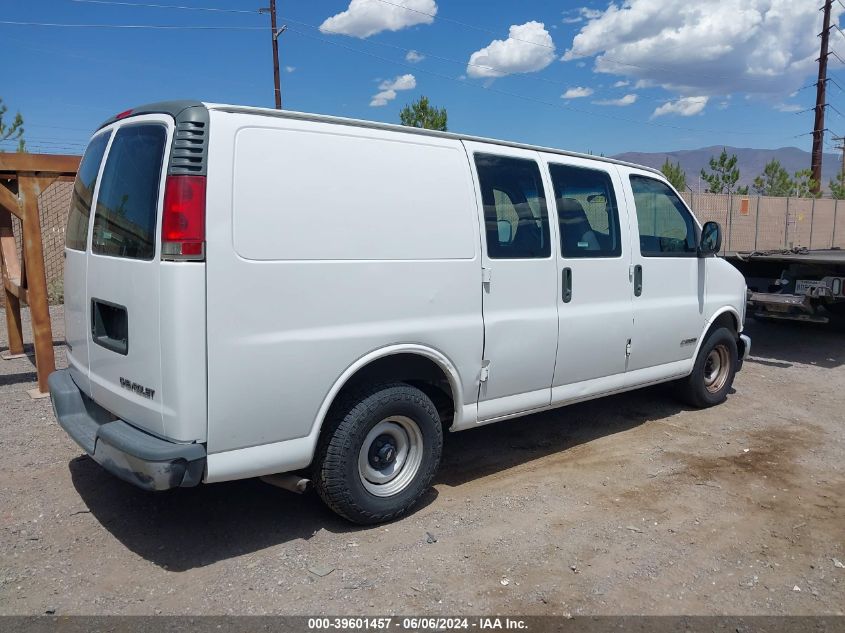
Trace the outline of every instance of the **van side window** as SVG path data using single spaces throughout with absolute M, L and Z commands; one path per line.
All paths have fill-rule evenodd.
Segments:
M 159 124 L 140 124 L 122 127 L 116 133 L 107 157 L 97 200 L 93 231 L 92 253 L 136 259 L 152 259 L 155 252 L 157 211 L 160 180 L 167 134 L 166 128 Z
M 549 168 L 554 187 L 560 231 L 562 257 L 573 258 L 616 257 L 621 256 L 621 241 L 616 197 L 609 173 L 599 170 L 550 163 Z
M 551 255 L 549 222 L 540 171 L 536 161 L 476 153 L 475 158 L 484 208 L 488 256 L 492 258 L 508 259 L 521 258 L 545 258 Z
M 89 144 L 80 165 L 74 184 L 66 233 L 66 247 L 73 250 L 86 251 L 87 242 L 88 226 L 92 201 L 96 180 L 109 138 L 111 133 L 104 133 L 95 137 Z
M 640 251 L 643 256 L 663 257 L 674 257 L 695 256 L 697 252 L 697 242 L 696 227 L 691 215 L 677 195 L 663 182 L 649 177 L 630 175 L 630 181 L 634 196 L 640 236 Z

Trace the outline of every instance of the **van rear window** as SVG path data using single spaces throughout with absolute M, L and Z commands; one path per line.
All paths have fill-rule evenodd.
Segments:
M 165 126 L 157 124 L 141 124 L 122 127 L 116 133 L 107 158 L 97 199 L 93 230 L 92 251 L 97 254 L 137 259 L 152 259 L 155 253 L 157 208 L 161 173 L 167 134 Z
M 88 225 L 95 183 L 110 135 L 110 133 L 103 133 L 93 139 L 88 145 L 78 171 L 74 186 L 68 220 L 66 235 L 66 245 L 69 249 L 84 251 L 87 245 L 87 239 Z

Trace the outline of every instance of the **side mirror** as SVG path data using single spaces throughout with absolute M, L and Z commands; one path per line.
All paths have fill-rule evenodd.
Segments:
M 709 221 L 704 224 L 702 229 L 698 252 L 699 257 L 706 257 L 718 254 L 722 247 L 722 235 L 721 226 L 716 221 Z

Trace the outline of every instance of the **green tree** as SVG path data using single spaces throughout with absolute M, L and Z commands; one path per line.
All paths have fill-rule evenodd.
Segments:
M 445 108 L 438 108 L 431 105 L 427 97 L 421 96 L 417 101 L 407 105 L 400 111 L 400 120 L 403 125 L 408 126 L 434 130 L 447 131 L 447 113 Z
M 812 173 L 811 169 L 795 171 L 791 196 L 805 198 L 820 197 L 821 193 L 814 193 L 817 188 L 817 183 L 812 177 Z
M 710 172 L 701 169 L 701 177 L 708 185 L 708 190 L 712 193 L 734 193 L 736 185 L 740 177 L 740 172 L 736 165 L 738 160 L 736 155 L 734 154 L 729 157 L 725 148 L 717 159 L 714 155 L 709 161 Z
M 754 179 L 753 186 L 754 190 L 760 195 L 786 197 L 792 195 L 795 183 L 793 182 L 788 173 L 782 166 L 778 160 L 774 159 L 766 164 L 762 173 Z
M 672 184 L 675 189 L 681 192 L 685 191 L 687 187 L 686 178 L 686 174 L 682 169 L 679 162 L 672 164 L 667 157 L 661 169 L 662 173 L 666 176 L 667 180 Z
M 2 97 L 0 97 L 0 141 L 8 141 L 6 140 L 18 141 L 17 152 L 25 152 L 25 141 L 23 137 L 24 131 L 24 121 L 22 116 L 19 111 L 15 116 L 10 125 L 5 124 L 3 121 L 4 116 L 8 110 L 3 101 Z
M 837 175 L 836 179 L 829 182 L 829 187 L 832 197 L 836 199 L 845 199 L 845 172 L 840 171 Z

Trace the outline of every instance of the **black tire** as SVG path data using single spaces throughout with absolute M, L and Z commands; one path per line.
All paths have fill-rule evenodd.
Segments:
M 409 510 L 428 489 L 439 466 L 442 452 L 443 430 L 436 408 L 427 395 L 415 387 L 402 383 L 369 386 L 346 395 L 333 409 L 324 429 L 314 460 L 313 481 L 319 495 L 329 508 L 350 521 L 361 524 L 373 524 L 395 519 Z M 394 466 L 397 473 L 390 481 L 382 483 L 371 480 L 369 476 L 382 476 Z M 400 462 L 403 437 L 407 444 L 404 459 Z M 368 444 L 366 452 L 362 450 L 366 440 Z M 384 471 L 375 467 L 384 465 Z
M 732 386 L 738 365 L 738 354 L 736 336 L 729 328 L 718 328 L 709 334 L 700 349 L 691 374 L 680 383 L 680 396 L 686 403 L 698 408 L 707 408 L 724 402 Z

